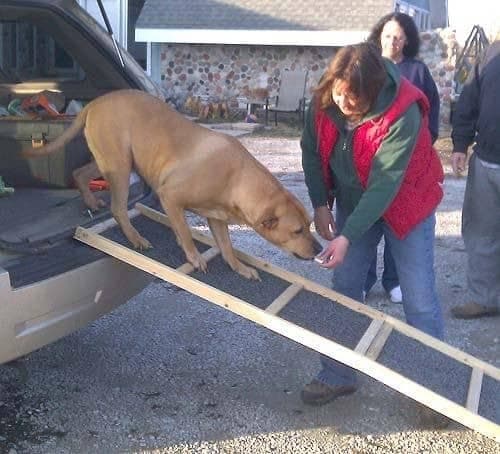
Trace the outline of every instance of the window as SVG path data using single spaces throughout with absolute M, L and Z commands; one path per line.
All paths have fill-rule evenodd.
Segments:
M 46 33 L 29 23 L 18 21 L 0 21 L 0 68 L 4 77 L 10 77 L 12 82 L 21 82 L 28 79 L 62 78 L 80 80 L 84 79 L 84 74 L 74 59 L 57 43 Z
M 394 11 L 407 14 L 413 18 L 418 30 L 421 31 L 429 29 L 430 19 L 430 11 L 422 9 L 415 6 L 409 2 L 401 1 L 395 1 Z

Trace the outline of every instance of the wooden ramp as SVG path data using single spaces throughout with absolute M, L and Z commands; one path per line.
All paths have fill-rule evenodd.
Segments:
M 111 223 L 103 223 L 88 229 L 77 227 L 75 238 L 114 257 L 312 349 L 356 369 L 430 408 L 500 443 L 500 369 L 493 366 L 432 337 L 395 318 L 391 317 L 300 276 L 238 251 L 240 260 L 258 269 L 262 281 L 247 281 L 229 269 L 222 259 L 212 237 L 192 229 L 193 238 L 209 263 L 209 273 L 200 273 L 187 263 L 172 231 L 168 227 L 168 219 L 164 214 L 139 204 L 135 209 L 134 225 L 155 245 L 153 249 L 140 253 L 130 249 L 120 230 Z

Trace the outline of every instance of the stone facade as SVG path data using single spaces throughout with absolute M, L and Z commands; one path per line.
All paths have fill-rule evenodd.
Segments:
M 441 98 L 440 115 L 442 128 L 446 129 L 450 127 L 450 108 L 454 93 L 454 85 L 455 67 L 456 61 L 461 49 L 459 48 L 454 31 L 448 28 L 444 29 L 438 29 L 431 31 L 422 33 L 420 37 L 421 39 L 420 58 L 426 63 L 436 83 Z
M 308 69 L 308 77 L 306 95 L 310 94 L 310 88 L 315 85 L 335 51 L 332 47 L 261 46 L 235 45 L 192 45 L 186 44 L 172 45 L 164 45 L 161 52 L 161 71 L 162 85 L 170 98 L 180 102 L 189 95 L 199 96 L 215 101 L 228 100 L 233 101 L 248 95 L 249 91 L 260 88 L 267 89 L 271 97 L 276 95 L 279 85 L 281 72 L 285 70 Z
M 270 96 L 275 96 L 278 90 L 281 72 L 287 69 L 307 69 L 308 73 L 306 92 L 306 97 L 310 97 L 312 88 L 316 85 L 335 51 L 333 47 L 263 46 L 233 45 L 212 45 L 164 44 L 161 50 L 161 73 L 162 85 L 169 98 L 180 107 L 188 96 L 199 96 L 203 99 L 216 102 L 227 101 L 233 106 L 242 106 L 243 99 L 254 89 L 267 89 Z M 453 89 L 453 79 L 458 46 L 453 32 L 448 29 L 440 29 L 422 33 L 420 58 L 427 64 L 435 80 L 442 97 L 441 117 L 443 126 L 449 124 L 450 100 Z

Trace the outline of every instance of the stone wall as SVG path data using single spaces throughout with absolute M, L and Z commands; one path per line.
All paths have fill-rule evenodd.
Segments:
M 161 71 L 162 85 L 169 97 L 179 102 L 189 95 L 205 97 L 214 101 L 233 100 L 246 96 L 251 89 L 264 88 L 268 90 L 270 96 L 275 96 L 278 90 L 281 72 L 285 70 L 308 69 L 308 77 L 306 95 L 310 95 L 310 88 L 315 85 L 335 51 L 332 47 L 260 46 L 236 45 L 194 45 L 184 44 L 174 45 L 163 45 L 161 52 Z
M 311 90 L 317 83 L 335 50 L 331 47 L 213 45 L 165 44 L 161 50 L 161 73 L 162 85 L 168 96 L 176 105 L 181 106 L 188 96 L 199 96 L 205 100 L 230 102 L 232 106 L 242 107 L 243 98 L 253 89 L 264 88 L 268 90 L 270 96 L 275 96 L 278 90 L 281 72 L 287 69 L 308 69 L 306 96 L 311 97 Z M 429 67 L 442 96 L 441 116 L 443 125 L 449 125 L 450 99 L 457 49 L 454 33 L 448 29 L 440 29 L 421 34 L 422 43 L 420 57 Z
M 428 32 L 421 33 L 421 45 L 419 57 L 427 64 L 438 88 L 441 100 L 440 114 L 441 122 L 441 129 L 446 129 L 450 127 L 450 105 L 454 91 L 454 85 L 455 65 L 460 49 L 453 30 L 448 29 L 438 29 Z

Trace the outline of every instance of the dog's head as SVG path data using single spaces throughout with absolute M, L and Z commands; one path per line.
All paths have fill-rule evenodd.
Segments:
M 267 203 L 268 207 L 263 213 L 254 229 L 268 241 L 284 250 L 289 252 L 298 258 L 309 260 L 314 258 L 322 249 L 321 245 L 315 238 L 310 230 L 311 221 L 303 205 L 291 193 L 284 193 L 272 199 L 272 203 Z

